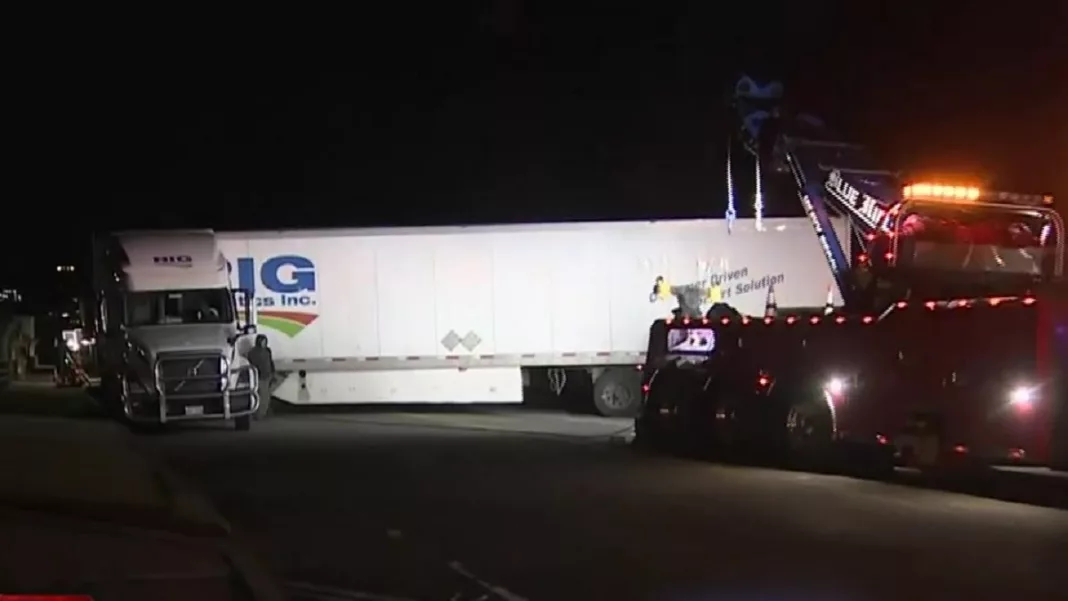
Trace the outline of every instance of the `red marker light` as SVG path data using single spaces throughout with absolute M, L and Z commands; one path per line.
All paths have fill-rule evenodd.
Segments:
M 835 318 L 835 322 L 838 324 L 843 324 L 847 321 L 845 316 L 839 316 Z
M 691 320 L 690 319 L 689 317 L 684 317 L 682 321 L 683 325 L 689 325 Z
M 730 321 L 730 318 L 726 317 L 722 317 L 720 321 L 722 325 L 729 325 Z
M 1035 303 L 1036 299 L 1033 297 L 1027 297 L 1022 300 L 1024 305 L 1031 305 Z
M 937 303 L 933 301 L 929 301 L 925 303 L 926 308 L 930 310 L 935 310 L 937 305 Z
M 763 321 L 764 321 L 765 324 L 769 325 L 773 323 L 774 319 L 771 317 L 765 317 Z
M 896 307 L 899 309 L 903 309 L 907 308 L 908 304 L 906 301 L 898 301 L 900 302 L 896 303 Z
M 791 315 L 786 318 L 786 323 L 791 325 L 795 323 L 796 321 L 796 317 Z
M 809 320 L 811 324 L 815 325 L 819 323 L 821 321 L 820 317 L 816 316 L 812 316 Z
M 770 383 L 770 379 L 766 376 L 761 375 L 758 379 L 758 385 L 761 387 L 765 387 Z
M 958 454 L 967 454 L 968 452 L 968 447 L 964 445 L 959 444 L 954 447 L 954 452 Z
M 861 319 L 863 323 L 868 324 L 872 323 L 875 319 L 871 316 L 865 316 Z
M 889 252 L 887 252 L 884 256 L 885 261 L 890 261 L 894 259 L 894 254 Z
M 650 391 L 650 387 L 648 384 L 644 384 L 643 386 L 642 384 L 642 389 L 643 393 L 647 393 Z

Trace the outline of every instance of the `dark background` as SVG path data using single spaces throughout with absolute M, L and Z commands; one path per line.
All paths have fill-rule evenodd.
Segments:
M 7 90 L 13 174 L 6 201 L 0 279 L 30 289 L 46 285 L 56 263 L 82 260 L 88 230 L 145 227 L 286 228 L 438 223 L 723 216 L 725 140 L 733 124 L 723 106 L 724 92 L 742 72 L 783 81 L 791 100 L 881 152 L 889 167 L 973 178 L 1002 189 L 1068 195 L 1068 3 L 1052 1 L 1004 3 L 898 2 L 879 8 L 847 2 L 689 2 L 609 3 L 488 0 L 483 2 L 397 3 L 305 18 L 283 12 L 224 15 L 184 8 L 158 14 L 130 12 L 42 15 L 10 23 L 25 40 L 15 53 Z M 772 189 L 771 212 L 798 213 L 793 191 Z

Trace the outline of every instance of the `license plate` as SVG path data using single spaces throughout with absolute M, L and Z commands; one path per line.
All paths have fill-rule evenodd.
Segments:
M 204 410 L 203 406 L 187 406 L 184 408 L 186 416 L 195 416 L 204 414 Z

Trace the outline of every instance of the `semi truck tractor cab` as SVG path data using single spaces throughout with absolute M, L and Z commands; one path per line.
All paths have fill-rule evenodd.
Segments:
M 97 237 L 94 241 L 94 285 L 97 302 L 97 326 L 102 390 L 106 405 L 118 416 L 135 425 L 164 425 L 173 422 L 200 420 L 232 420 L 238 430 L 247 430 L 260 405 L 257 370 L 248 362 L 247 353 L 253 347 L 256 330 L 253 300 L 246 291 L 231 288 L 230 265 L 219 249 L 212 231 L 180 231 L 176 232 L 122 233 Z

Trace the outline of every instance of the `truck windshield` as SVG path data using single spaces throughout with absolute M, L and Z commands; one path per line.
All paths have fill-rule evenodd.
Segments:
M 127 324 L 134 327 L 140 326 L 217 323 L 229 323 L 233 321 L 232 297 L 227 289 L 195 289 L 193 290 L 137 292 L 129 293 L 126 300 Z
M 1029 276 L 1044 278 L 1052 276 L 1056 249 L 1060 242 L 1051 219 L 1040 212 L 1025 209 L 1011 210 L 970 205 L 948 205 L 942 206 L 922 205 L 902 217 L 899 228 L 898 263 L 904 266 L 929 270 Z

